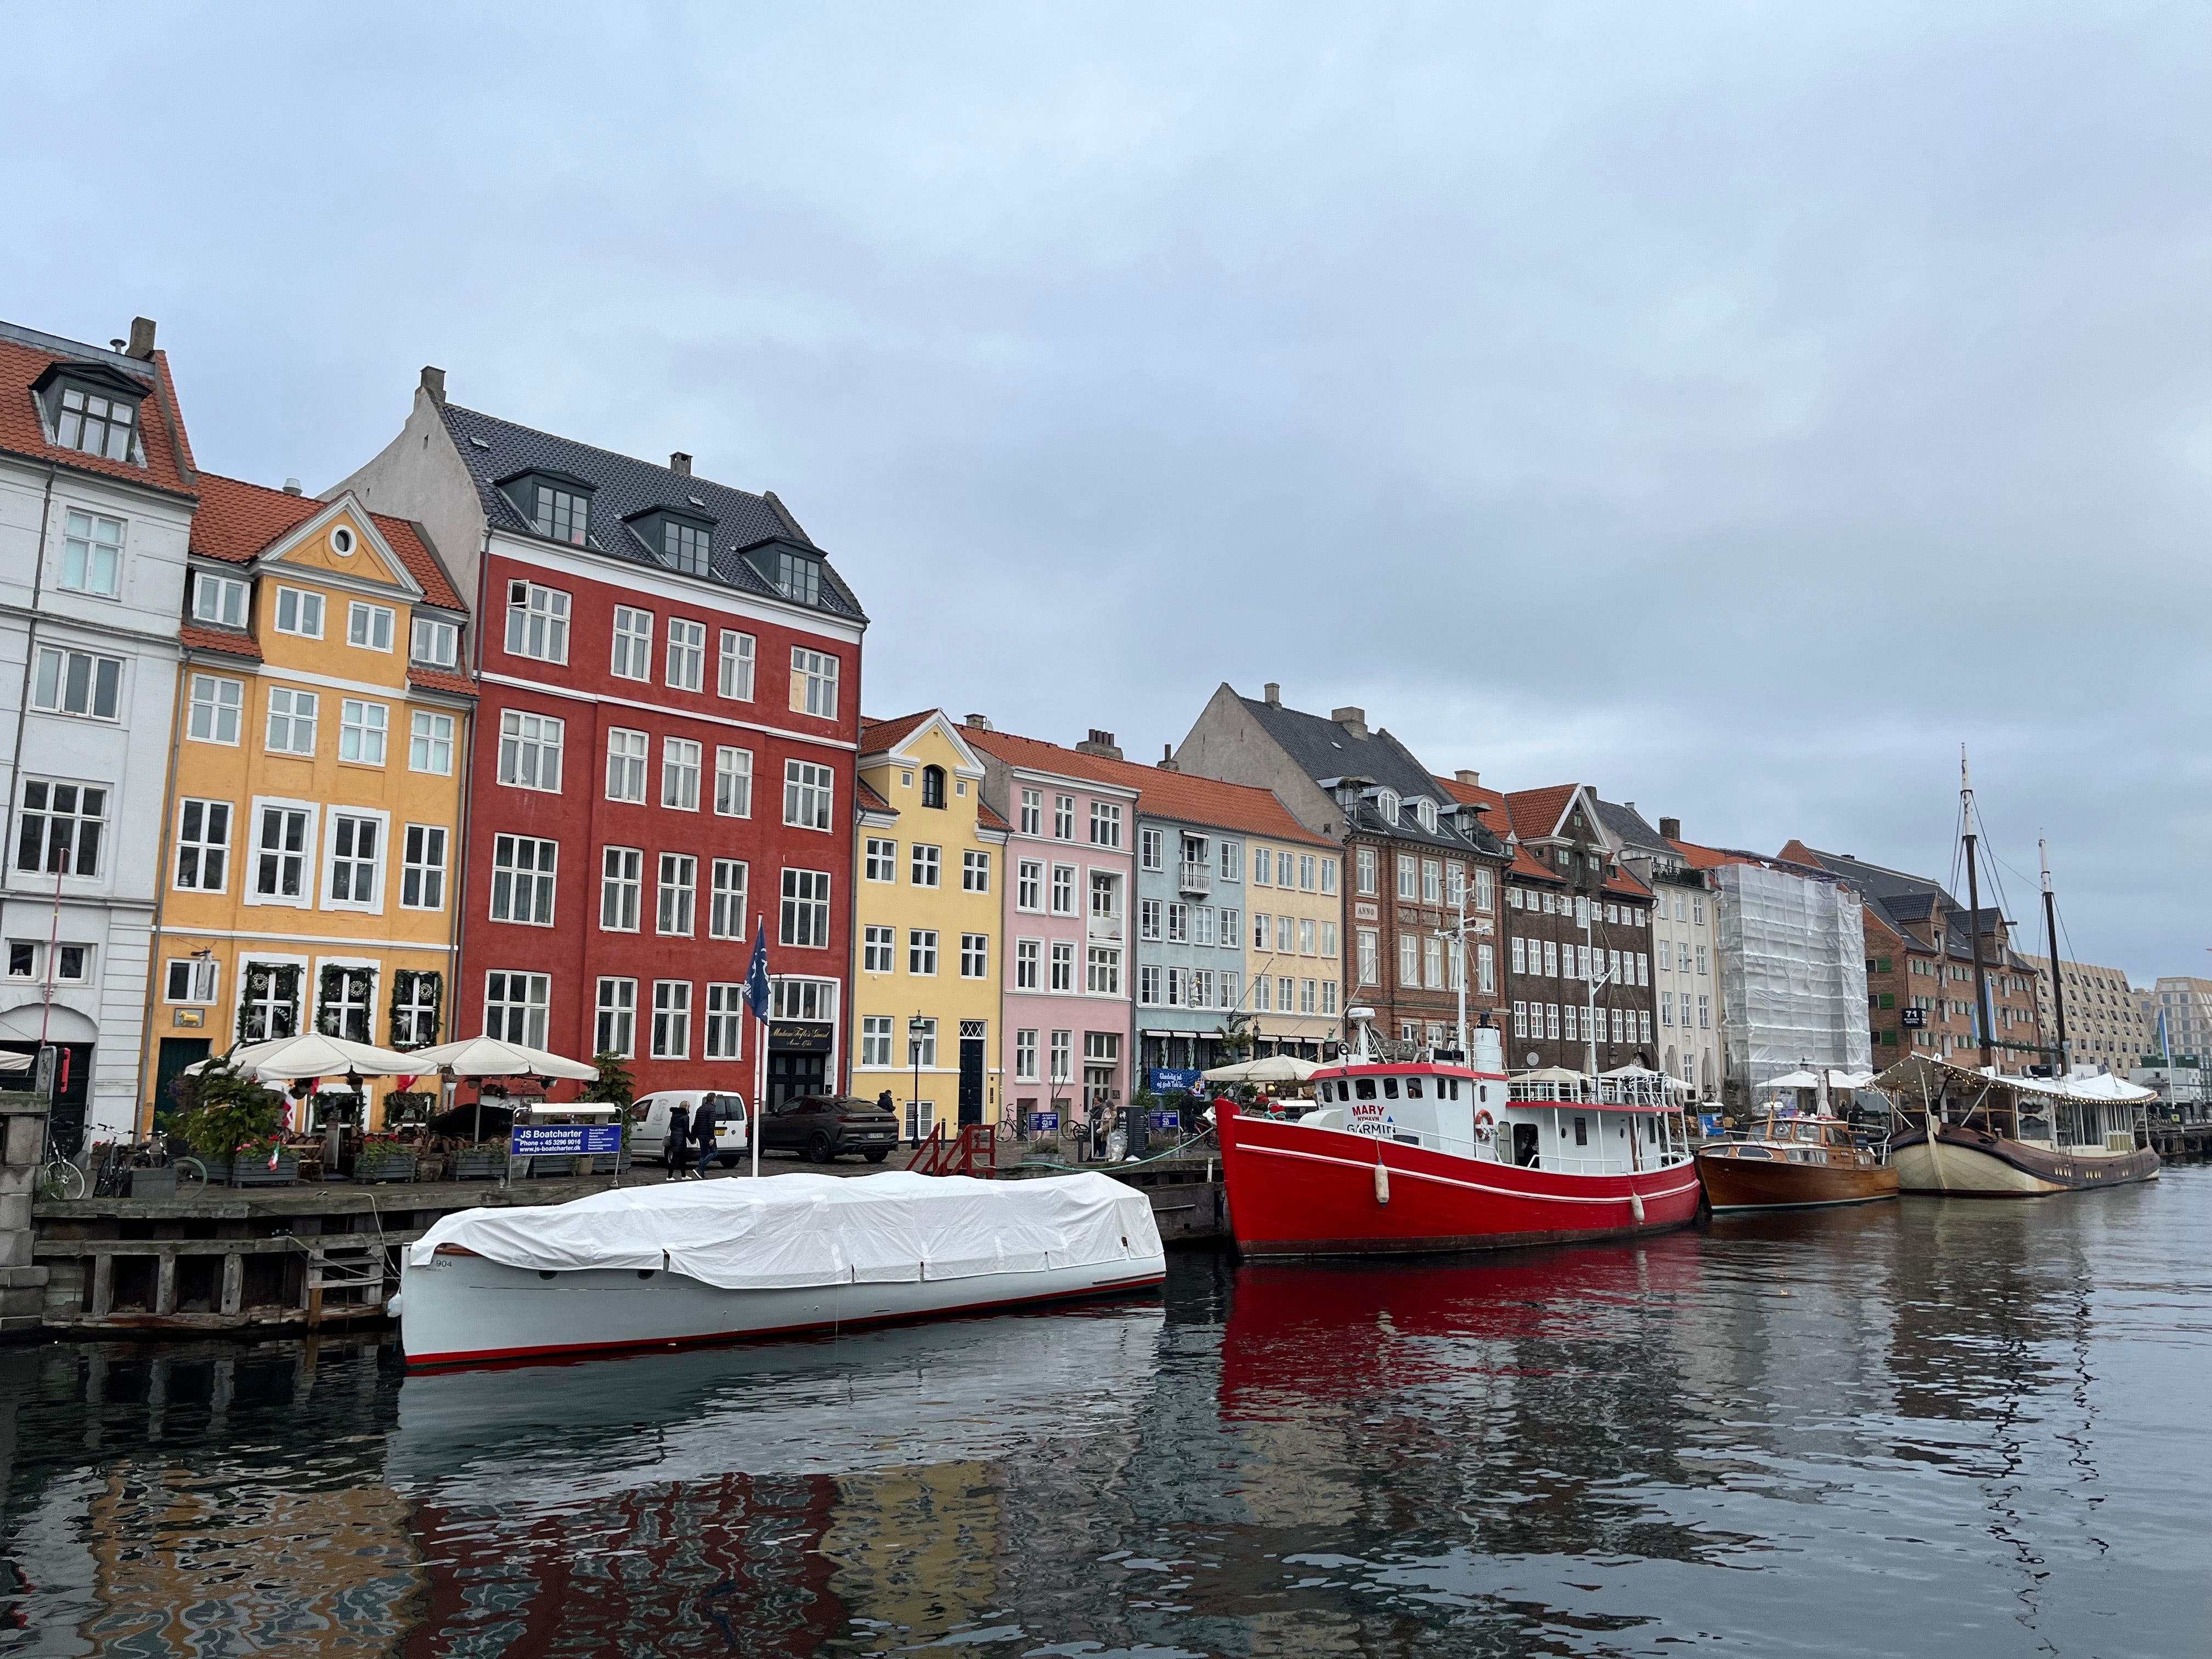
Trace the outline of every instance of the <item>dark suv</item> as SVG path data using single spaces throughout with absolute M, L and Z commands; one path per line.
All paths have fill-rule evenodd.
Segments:
M 810 1162 L 827 1163 L 847 1152 L 859 1152 L 871 1164 L 881 1164 L 897 1144 L 901 1130 L 900 1118 L 871 1101 L 854 1097 L 811 1096 L 791 1098 L 770 1108 L 760 1121 L 762 1148 L 800 1151 Z

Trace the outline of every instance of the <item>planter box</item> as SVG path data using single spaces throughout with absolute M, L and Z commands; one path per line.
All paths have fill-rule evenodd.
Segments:
M 364 1182 L 413 1182 L 416 1177 L 417 1157 L 412 1151 L 386 1150 L 380 1148 L 364 1148 L 356 1157 L 353 1174 L 355 1181 Z
M 244 1157 L 233 1161 L 216 1158 L 204 1159 L 210 1184 L 246 1186 L 293 1184 L 299 1177 L 297 1156 L 289 1152 L 280 1154 L 276 1168 L 270 1169 L 266 1155 Z
M 456 1154 L 451 1178 L 457 1180 L 497 1179 L 505 1173 L 507 1157 L 503 1148 L 465 1148 Z

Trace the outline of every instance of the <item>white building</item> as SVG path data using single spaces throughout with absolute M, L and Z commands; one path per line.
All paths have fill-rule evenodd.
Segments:
M 2125 1074 L 2157 1050 L 2155 1027 L 2146 1025 L 2138 993 L 2130 988 L 2126 973 L 2118 968 L 2061 959 L 2059 964 L 2069 1046 L 2072 1064 Z M 2024 953 L 2024 959 L 2033 966 L 2039 1024 L 2045 1041 L 2056 1044 L 2057 1026 L 2049 958 Z
M 2160 975 L 2149 993 L 2137 993 L 2145 1024 L 2145 1056 L 2154 1053 L 2201 1059 L 2212 1054 L 2212 979 L 2185 975 Z
M 0 1048 L 25 1053 L 51 1041 L 64 1055 L 53 1129 L 63 1146 L 131 1133 L 149 993 L 149 965 L 165 814 L 188 538 L 196 478 L 165 358 L 154 349 L 154 324 L 137 319 L 130 341 L 106 350 L 0 322 L 0 669 L 12 694 L 0 698 L 0 760 L 9 817 L 0 891 L 5 976 L 0 976 Z
M 1723 1018 L 1717 929 L 1718 905 L 1708 874 L 1679 846 L 1680 820 L 1663 817 L 1656 830 L 1631 803 L 1597 802 L 1597 815 L 1617 860 L 1653 890 L 1651 948 L 1656 1007 L 1654 1058 L 1665 1073 L 1685 1082 L 1698 1102 L 1718 1102 L 1723 1078 L 1721 1041 Z

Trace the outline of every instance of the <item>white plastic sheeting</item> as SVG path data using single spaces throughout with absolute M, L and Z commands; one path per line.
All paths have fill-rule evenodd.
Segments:
M 1004 1182 L 890 1172 L 860 1178 L 807 1175 L 664 1184 L 609 1191 L 562 1205 L 465 1211 L 445 1217 L 410 1248 L 410 1261 L 426 1266 L 440 1244 L 452 1243 L 505 1265 L 542 1271 L 607 1268 L 666 1269 L 725 1290 L 784 1289 L 842 1283 L 909 1283 L 1095 1265 L 1160 1255 L 1163 1249 L 1147 1196 L 1100 1173 Z
M 1755 1092 L 1784 1073 L 1805 1066 L 1862 1073 L 1873 1069 L 1867 1007 L 1863 903 L 1850 888 L 1756 865 L 1731 865 L 1712 871 L 1718 893 L 1716 930 L 1721 994 L 1723 1049 L 1727 1080 L 1733 1089 Z

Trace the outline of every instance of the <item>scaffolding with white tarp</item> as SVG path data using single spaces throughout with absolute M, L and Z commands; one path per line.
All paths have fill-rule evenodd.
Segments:
M 1714 869 L 1725 1099 L 1740 1109 L 1770 1080 L 1803 1066 L 1871 1071 L 1862 900 L 1855 890 L 1838 884 L 1746 862 Z

